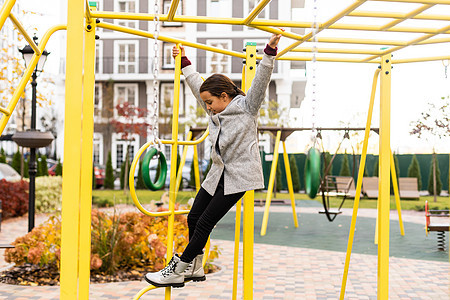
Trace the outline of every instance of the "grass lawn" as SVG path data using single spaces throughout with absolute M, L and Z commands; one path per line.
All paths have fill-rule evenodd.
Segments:
M 426 199 L 428 201 L 431 209 L 449 209 L 450 205 L 450 197 L 437 197 L 437 202 L 433 202 L 434 200 L 432 196 L 423 196 L 416 200 L 401 200 L 401 206 L 402 210 L 412 210 L 423 211 Z M 129 193 L 124 194 L 123 190 L 93 190 L 93 196 L 99 199 L 108 199 L 112 203 L 120 204 L 124 203 L 131 204 L 133 202 Z M 161 199 L 162 194 L 168 191 L 159 191 L 137 190 L 137 197 L 142 204 L 150 203 L 150 201 Z M 185 204 L 190 198 L 195 198 L 195 191 L 179 191 L 177 202 Z M 376 209 L 377 205 L 376 199 L 361 198 L 359 206 L 361 208 L 371 208 Z M 330 206 L 337 208 L 341 202 L 341 198 L 334 197 L 330 197 Z M 289 194 L 284 192 L 285 193 L 277 193 L 275 198 L 273 195 L 271 199 L 289 199 Z M 294 195 L 296 200 L 312 200 L 305 194 L 297 193 Z M 342 207 L 347 208 L 353 208 L 353 199 L 347 199 Z M 265 199 L 267 193 L 255 192 L 255 199 Z M 396 209 L 394 196 L 391 196 L 391 209 Z M 321 195 L 318 195 L 314 200 L 321 204 L 322 200 Z

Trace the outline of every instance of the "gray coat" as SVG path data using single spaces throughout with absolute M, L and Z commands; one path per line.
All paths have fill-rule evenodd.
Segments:
M 234 98 L 221 113 L 213 115 L 208 111 L 204 102 L 200 97 L 199 89 L 203 81 L 192 65 L 186 66 L 182 70 L 187 82 L 198 102 L 210 116 L 209 120 L 210 140 L 213 146 L 211 150 L 212 165 L 205 180 L 203 181 L 202 186 L 210 195 L 214 195 L 222 173 L 224 173 L 224 194 L 226 195 L 251 190 L 264 188 L 264 181 L 257 139 L 257 120 L 260 107 L 265 97 L 266 92 L 274 66 L 274 56 L 264 55 L 258 66 L 253 82 L 246 96 L 239 95 Z M 219 149 L 220 154 L 216 150 L 217 140 Z

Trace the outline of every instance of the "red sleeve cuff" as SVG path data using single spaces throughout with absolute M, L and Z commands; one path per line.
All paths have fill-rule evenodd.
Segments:
M 189 59 L 185 56 L 184 56 L 182 57 L 181 58 L 181 68 L 187 67 L 187 66 L 191 65 L 191 63 Z
M 277 47 L 274 49 L 267 44 L 264 50 L 264 53 L 268 54 L 266 55 L 276 56 L 277 54 Z

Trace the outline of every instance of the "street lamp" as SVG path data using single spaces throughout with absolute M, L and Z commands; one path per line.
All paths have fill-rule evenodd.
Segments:
M 38 72 L 41 73 L 45 64 L 47 57 L 50 53 L 44 50 L 40 57 L 32 76 L 32 109 L 30 130 L 23 132 L 16 132 L 12 138 L 19 146 L 30 148 L 29 173 L 29 198 L 28 221 L 28 230 L 30 231 L 34 228 L 35 214 L 35 179 L 37 171 L 36 154 L 36 148 L 45 147 L 49 145 L 53 140 L 54 138 L 51 132 L 43 132 L 36 130 L 36 89 Z M 27 45 L 22 49 L 18 49 L 22 54 L 26 67 L 29 65 L 34 54 L 34 51 L 31 46 Z M 33 39 L 37 46 L 37 38 L 35 35 Z

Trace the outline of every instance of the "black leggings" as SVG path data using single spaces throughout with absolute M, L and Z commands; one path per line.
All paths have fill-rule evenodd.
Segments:
M 222 218 L 238 201 L 246 192 L 241 192 L 224 196 L 224 178 L 223 173 L 213 196 L 212 196 L 202 188 L 201 188 L 197 194 L 193 205 L 187 218 L 189 231 L 189 243 L 182 254 L 181 259 L 184 262 L 190 262 L 199 254 L 201 254 L 204 247 L 213 228 Z

